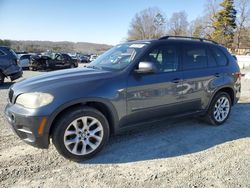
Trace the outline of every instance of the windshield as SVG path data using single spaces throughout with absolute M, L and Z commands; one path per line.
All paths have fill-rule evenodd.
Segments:
M 137 43 L 133 43 L 135 44 L 124 44 L 118 45 L 112 48 L 99 57 L 91 63 L 87 67 L 102 69 L 115 70 L 122 70 L 128 66 L 137 56 L 146 46 L 148 44 Z

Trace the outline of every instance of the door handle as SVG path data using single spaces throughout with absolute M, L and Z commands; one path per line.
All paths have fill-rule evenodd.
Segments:
M 177 83 L 181 82 L 181 79 L 180 78 L 176 78 L 172 80 L 172 83 Z
M 216 77 L 220 77 L 220 73 L 216 73 L 214 74 Z

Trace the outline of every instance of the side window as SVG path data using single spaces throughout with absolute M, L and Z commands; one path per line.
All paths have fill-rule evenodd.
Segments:
M 227 59 L 223 52 L 219 49 L 215 48 L 213 48 L 214 55 L 217 63 L 218 65 L 223 66 L 227 65 Z
M 61 61 L 62 59 L 62 58 L 60 54 L 56 54 L 55 56 L 55 60 Z
M 215 58 L 211 50 L 211 49 L 208 48 L 207 53 L 208 51 L 208 67 L 217 67 L 216 59 Z
M 4 52 L 0 50 L 0 56 L 4 56 L 6 54 Z
M 68 61 L 68 58 L 66 54 L 62 54 L 62 58 L 67 61 Z
M 178 70 L 178 61 L 179 63 L 177 48 L 174 46 L 160 46 L 158 47 L 157 47 L 147 54 L 143 59 L 143 61 L 148 61 L 154 63 L 158 69 L 158 72 L 173 72 Z
M 202 45 L 185 45 L 183 48 L 183 70 L 187 70 L 198 69 L 206 68 L 207 66 L 207 57 L 206 48 L 201 46 Z

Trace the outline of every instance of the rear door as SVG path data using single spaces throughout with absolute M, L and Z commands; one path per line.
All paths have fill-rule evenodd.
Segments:
M 211 91 L 217 87 L 213 83 L 222 81 L 223 77 L 220 72 L 216 63 L 215 59 L 212 55 L 212 53 L 207 44 L 191 43 L 189 44 L 183 44 L 182 49 L 182 58 L 183 80 L 183 106 L 191 112 L 199 111 L 206 108 L 209 101 L 211 97 Z
M 54 66 L 61 67 L 64 65 L 63 58 L 64 57 L 60 54 L 56 54 L 55 57 L 54 61 L 53 59 Z
M 73 62 L 70 56 L 66 54 L 62 54 L 63 60 L 62 59 L 64 66 L 70 67 L 71 66 L 71 62 L 72 64 Z

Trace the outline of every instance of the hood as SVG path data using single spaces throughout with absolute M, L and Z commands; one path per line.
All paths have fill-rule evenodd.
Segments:
M 85 82 L 91 81 L 99 79 L 107 78 L 111 76 L 110 72 L 108 71 L 92 69 L 93 68 L 73 68 L 75 69 L 70 69 L 55 71 L 47 73 L 37 76 L 35 76 L 19 82 L 15 84 L 11 87 L 14 91 L 19 93 L 28 92 L 41 91 L 46 90 L 49 88 L 53 88 L 62 87 L 68 85 L 77 84 L 81 84 Z

